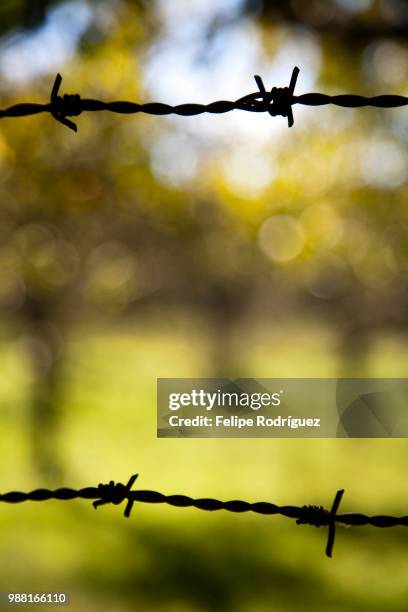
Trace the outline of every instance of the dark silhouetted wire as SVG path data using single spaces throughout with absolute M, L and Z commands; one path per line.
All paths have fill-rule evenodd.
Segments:
M 298 525 L 305 524 L 312 525 L 316 527 L 328 526 L 328 539 L 326 549 L 326 556 L 331 557 L 334 543 L 336 523 L 355 526 L 370 525 L 375 527 L 384 528 L 398 526 L 408 526 L 408 516 L 398 517 L 381 515 L 369 516 L 359 513 L 337 514 L 344 490 L 339 490 L 336 495 L 330 511 L 321 506 L 307 505 L 301 507 L 295 506 L 279 506 L 269 502 L 258 502 L 252 503 L 240 500 L 222 501 L 211 498 L 202 498 L 194 499 L 185 495 L 165 495 L 159 492 L 148 490 L 130 490 L 138 475 L 133 475 L 126 485 L 111 481 L 107 484 L 100 484 L 96 487 L 88 487 L 76 490 L 69 488 L 60 488 L 55 490 L 37 489 L 27 493 L 19 492 L 11 492 L 0 495 L 0 502 L 17 503 L 26 501 L 68 500 L 78 498 L 94 500 L 93 504 L 95 508 L 110 503 L 117 505 L 127 499 L 124 516 L 129 517 L 134 503 L 163 503 L 178 507 L 193 507 L 206 511 L 225 510 L 236 513 L 249 512 L 266 515 L 281 515 L 295 520 Z
M 408 98 L 400 95 L 382 95 L 371 97 L 348 94 L 334 95 L 332 96 L 320 93 L 309 93 L 295 96 L 294 91 L 300 68 L 294 67 L 289 87 L 273 87 L 270 91 L 266 90 L 261 77 L 255 75 L 258 91 L 242 97 L 235 101 L 218 101 L 207 104 L 187 103 L 173 106 L 165 103 L 149 103 L 141 104 L 125 101 L 104 102 L 92 99 L 82 99 L 79 94 L 59 96 L 58 94 L 62 79 L 61 75 L 57 74 L 52 90 L 49 103 L 44 104 L 32 103 L 20 103 L 0 111 L 0 118 L 11 117 L 19 117 L 48 112 L 58 121 L 73 130 L 77 132 L 77 125 L 67 117 L 78 116 L 83 112 L 106 111 L 122 114 L 144 113 L 154 115 L 167 115 L 174 114 L 182 116 L 191 116 L 207 113 L 218 114 L 225 113 L 235 110 L 240 110 L 259 113 L 267 113 L 272 116 L 282 116 L 287 118 L 289 128 L 294 124 L 292 107 L 295 103 L 310 106 L 318 106 L 330 104 L 339 106 L 356 108 L 367 106 L 382 108 L 394 108 L 408 105 Z

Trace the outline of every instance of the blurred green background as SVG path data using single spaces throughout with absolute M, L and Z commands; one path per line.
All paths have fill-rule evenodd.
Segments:
M 0 402 L 2 491 L 65 486 L 82 487 L 141 474 L 135 486 L 191 496 L 271 501 L 280 504 L 331 504 L 337 488 L 346 488 L 342 511 L 406 514 L 408 452 L 406 440 L 258 440 L 156 439 L 156 377 L 309 377 L 344 376 L 403 377 L 407 375 L 408 269 L 407 109 L 294 108 L 295 126 L 288 131 L 286 120 L 237 111 L 221 116 L 174 117 L 124 116 L 96 112 L 78 117 L 78 135 L 44 116 L 0 121 Z M 301 67 L 297 92 L 408 94 L 408 3 L 400 0 L 315 0 L 311 1 L 211 0 L 116 0 L 51 2 L 5 0 L 0 7 L 0 108 L 22 101 L 46 101 L 56 72 L 63 73 L 62 91 L 107 100 L 161 101 L 173 104 L 238 98 L 256 89 L 252 75 L 261 74 L 267 87 L 287 85 L 294 65 Z M 72 610 L 261 611 L 402 611 L 408 608 L 407 534 L 405 529 L 338 528 L 333 560 L 324 557 L 326 530 L 298 526 L 284 518 L 204 512 L 151 505 L 135 505 L 130 521 L 123 518 L 122 508 L 104 506 L 96 512 L 86 500 L 0 507 L 1 590 L 69 591 Z

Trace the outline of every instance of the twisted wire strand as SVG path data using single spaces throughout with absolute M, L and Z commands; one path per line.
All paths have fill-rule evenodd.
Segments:
M 49 103 L 44 104 L 34 103 L 20 103 L 0 111 L 0 118 L 22 117 L 45 112 L 49 113 L 58 121 L 76 132 L 78 126 L 67 117 L 77 116 L 84 112 L 108 111 L 121 114 L 131 114 L 142 113 L 159 116 L 174 114 L 181 116 L 193 116 L 205 113 L 218 114 L 239 110 L 260 113 L 267 113 L 274 117 L 279 115 L 287 118 L 289 128 L 294 124 L 292 107 L 295 103 L 310 106 L 320 106 L 330 104 L 343 107 L 356 108 L 368 106 L 380 108 L 395 108 L 404 106 L 408 104 L 408 98 L 400 95 L 381 95 L 370 97 L 352 94 L 330 95 L 319 93 L 309 93 L 295 96 L 294 91 L 300 68 L 294 67 L 288 87 L 273 87 L 270 91 L 266 90 L 261 77 L 255 75 L 255 80 L 258 86 L 258 91 L 242 97 L 234 101 L 219 100 L 208 104 L 190 103 L 174 105 L 155 102 L 141 104 L 127 101 L 106 102 L 98 100 L 81 98 L 79 94 L 67 94 L 60 96 L 58 92 L 62 81 L 61 75 L 57 74 L 52 89 Z
M 90 500 L 96 500 L 92 503 L 95 508 L 110 503 L 117 505 L 126 500 L 125 516 L 129 518 L 134 502 L 157 504 L 161 503 L 180 508 L 192 507 L 202 510 L 209 511 L 224 510 L 235 513 L 252 512 L 263 515 L 279 515 L 296 520 L 297 525 L 306 524 L 317 527 L 324 526 L 328 527 L 328 539 L 326 549 L 326 555 L 331 558 L 334 541 L 336 523 L 351 526 L 369 525 L 380 528 L 385 528 L 399 526 L 408 526 L 408 516 L 397 517 L 384 515 L 369 516 L 359 513 L 336 514 L 345 490 L 338 490 L 330 511 L 321 506 L 311 505 L 300 506 L 287 505 L 281 506 L 268 502 L 249 502 L 241 500 L 222 501 L 214 498 L 193 498 L 189 496 L 177 494 L 169 495 L 150 490 L 130 490 L 138 475 L 133 475 L 126 485 L 111 481 L 107 484 L 101 484 L 96 487 L 87 487 L 79 489 L 65 488 L 59 488 L 54 490 L 44 489 L 38 489 L 25 493 L 16 491 L 0 494 L 0 502 L 17 503 L 28 501 L 46 501 L 51 499 L 68 500 L 79 498 Z

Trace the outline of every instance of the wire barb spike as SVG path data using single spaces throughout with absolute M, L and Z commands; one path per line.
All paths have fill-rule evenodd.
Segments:
M 50 97 L 50 102 L 51 114 L 55 119 L 75 132 L 77 132 L 77 125 L 72 121 L 67 118 L 67 116 L 78 116 L 82 111 L 80 104 L 80 98 L 79 94 L 69 95 L 71 94 L 66 94 L 62 97 L 58 95 L 59 90 L 62 80 L 62 76 L 58 73 L 55 78 Z
M 268 92 L 267 92 L 262 79 L 259 75 L 255 75 L 255 80 L 259 89 L 260 95 L 264 103 L 264 110 L 274 117 L 278 115 L 288 118 L 288 127 L 292 127 L 294 123 L 292 108 L 295 86 L 300 71 L 298 67 L 294 67 L 291 77 L 289 86 L 280 88 L 274 87 Z
M 130 496 L 131 488 L 138 476 L 138 474 L 131 476 L 126 486 L 121 483 L 116 483 L 112 480 L 107 484 L 98 484 L 98 493 L 100 493 L 100 498 L 92 503 L 95 509 L 102 505 L 109 503 L 117 505 L 126 499 L 128 502 L 125 509 L 124 516 L 128 518 L 130 515 L 134 501 Z
M 344 493 L 344 489 L 337 491 L 337 492 L 330 511 L 321 506 L 311 505 L 306 505 L 302 507 L 302 515 L 296 522 L 297 525 L 308 524 L 317 527 L 324 526 L 328 526 L 328 539 L 326 547 L 326 554 L 330 559 L 332 556 L 332 552 L 334 544 L 335 534 L 335 516 L 339 507 L 342 497 Z

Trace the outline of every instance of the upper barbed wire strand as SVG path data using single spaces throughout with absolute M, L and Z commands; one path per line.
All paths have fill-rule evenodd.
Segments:
M 292 107 L 295 103 L 310 106 L 318 106 L 330 104 L 343 107 L 354 108 L 367 107 L 388 108 L 397 108 L 408 104 L 408 98 L 401 95 L 379 95 L 371 97 L 351 94 L 330 95 L 321 93 L 308 93 L 297 96 L 293 95 L 299 71 L 299 67 L 294 67 L 288 87 L 274 87 L 268 92 L 260 76 L 256 75 L 255 79 L 259 90 L 234 101 L 221 100 L 206 104 L 192 103 L 173 105 L 155 102 L 141 104 L 127 101 L 118 101 L 108 102 L 92 99 L 81 98 L 79 94 L 67 94 L 60 96 L 59 91 L 62 80 L 61 74 L 57 74 L 52 89 L 49 103 L 44 104 L 34 103 L 20 103 L 0 111 L 0 118 L 23 117 L 48 111 L 57 121 L 77 132 L 77 125 L 67 117 L 77 116 L 84 112 L 107 111 L 122 114 L 142 113 L 159 116 L 174 114 L 181 116 L 193 116 L 205 113 L 218 114 L 239 110 L 260 113 L 266 112 L 272 116 L 281 116 L 287 118 L 289 128 L 294 124 Z
M 336 524 L 355 526 L 369 525 L 380 528 L 385 528 L 399 526 L 408 526 L 408 516 L 397 517 L 384 515 L 369 516 L 359 513 L 337 514 L 344 490 L 339 490 L 336 494 L 331 510 L 315 505 L 295 506 L 291 505 L 281 506 L 268 502 L 250 502 L 239 500 L 222 501 L 214 498 L 199 498 L 195 499 L 185 495 L 166 495 L 157 491 L 145 490 L 130 490 L 138 476 L 133 474 L 126 485 L 112 481 L 107 484 L 101 484 L 96 487 L 88 487 L 76 490 L 71 488 L 60 488 L 55 490 L 43 489 L 37 489 L 27 493 L 17 491 L 0 494 L 0 502 L 17 503 L 26 501 L 71 500 L 77 498 L 92 500 L 95 508 L 101 505 L 111 503 L 117 505 L 126 500 L 127 504 L 124 514 L 129 517 L 134 503 L 163 503 L 180 508 L 191 507 L 207 511 L 224 510 L 235 513 L 252 512 L 263 515 L 279 515 L 296 520 L 297 525 L 308 524 L 317 527 L 328 526 L 328 539 L 326 549 L 326 555 L 331 558 L 334 542 Z

